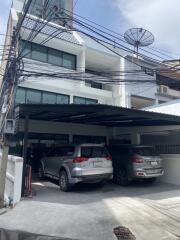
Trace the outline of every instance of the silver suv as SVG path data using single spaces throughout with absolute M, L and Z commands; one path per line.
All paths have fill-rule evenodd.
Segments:
M 112 164 L 112 159 L 107 150 L 105 146 L 101 144 L 82 144 L 78 145 L 70 145 L 66 146 L 56 147 L 50 150 L 47 156 L 43 157 L 40 162 L 39 172 L 39 176 L 42 180 L 46 176 L 54 178 L 59 180 L 59 186 L 62 191 L 69 191 L 73 185 L 79 182 L 90 182 L 95 183 L 100 182 L 104 182 L 112 178 L 113 171 Z
M 132 145 L 111 145 L 108 149 L 111 155 L 113 160 L 114 174 L 114 181 L 118 184 L 124 186 L 128 185 L 132 180 L 139 178 L 143 179 L 148 182 L 153 182 L 157 179 L 155 178 L 162 176 L 164 173 L 164 171 L 162 163 L 162 160 L 155 152 L 152 146 Z

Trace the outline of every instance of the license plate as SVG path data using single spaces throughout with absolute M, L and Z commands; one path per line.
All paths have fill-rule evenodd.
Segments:
M 153 162 L 151 162 L 152 167 L 153 166 L 157 166 L 159 164 L 155 161 Z
M 154 169 L 156 170 L 149 170 L 147 171 L 149 175 L 150 174 L 156 174 L 160 173 L 160 170 L 158 169 Z
M 98 161 L 100 162 L 94 162 L 94 167 L 102 167 L 102 162 Z

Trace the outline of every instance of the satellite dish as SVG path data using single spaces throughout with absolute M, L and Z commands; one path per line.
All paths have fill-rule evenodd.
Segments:
M 124 35 L 124 38 L 129 44 L 134 46 L 137 52 L 137 56 L 138 58 L 139 47 L 145 47 L 151 45 L 154 41 L 155 40 L 153 34 L 150 32 L 142 28 L 132 28 L 128 30 L 127 30 Z

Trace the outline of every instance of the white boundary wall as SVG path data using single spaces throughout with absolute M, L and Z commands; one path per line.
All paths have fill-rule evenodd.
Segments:
M 8 157 L 7 170 L 6 175 L 5 194 L 5 201 L 9 204 L 11 200 L 11 203 L 13 206 L 19 202 L 21 198 L 22 177 L 23 167 L 23 158 L 18 157 L 9 155 Z M 0 159 L 2 160 L 2 152 L 0 155 Z
M 163 154 L 165 155 L 161 155 L 161 156 L 163 160 L 164 172 L 165 170 L 164 176 L 160 178 L 160 181 L 163 182 L 169 183 L 177 185 L 180 185 L 180 154 Z

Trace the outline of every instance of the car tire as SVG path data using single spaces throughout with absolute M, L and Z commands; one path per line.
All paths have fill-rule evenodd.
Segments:
M 44 180 L 45 178 L 44 169 L 41 163 L 40 166 L 38 170 L 38 176 L 40 180 Z
M 68 176 L 65 170 L 61 170 L 59 176 L 59 186 L 61 191 L 65 192 L 69 192 L 71 190 L 71 186 L 69 182 Z
M 119 169 L 116 174 L 115 180 L 116 184 L 120 185 L 121 186 L 128 186 L 130 184 L 130 180 L 129 182 L 127 171 L 124 169 Z
M 157 179 L 158 178 L 149 178 L 144 180 L 146 181 L 144 182 L 151 184 L 155 183 Z

